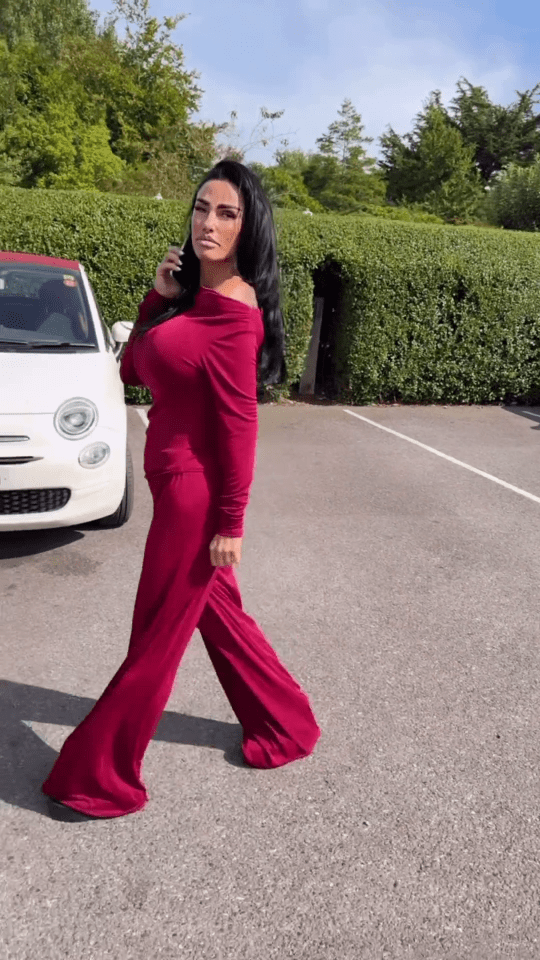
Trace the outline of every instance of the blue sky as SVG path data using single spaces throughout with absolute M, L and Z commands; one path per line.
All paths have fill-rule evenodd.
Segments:
M 413 121 L 432 90 L 439 89 L 446 106 L 455 95 L 457 80 L 464 75 L 472 84 L 484 86 L 493 102 L 508 105 L 517 99 L 515 90 L 531 89 L 540 79 L 540 5 L 531 0 L 358 0 L 157 0 L 150 0 L 149 12 L 158 19 L 183 13 L 189 14 L 177 27 L 173 38 L 184 50 L 186 69 L 199 71 L 198 85 L 204 90 L 199 112 L 194 118 L 219 123 L 227 121 L 232 110 L 238 112 L 236 142 L 243 146 L 249 143 L 263 107 L 273 112 L 284 109 L 282 118 L 267 126 L 267 133 L 276 137 L 269 146 L 250 149 L 245 158 L 270 164 L 282 138 L 289 139 L 289 149 L 317 150 L 316 140 L 336 118 L 343 100 L 348 97 L 362 117 L 366 135 L 375 138 L 366 148 L 369 156 L 380 156 L 379 138 L 390 124 L 400 135 L 412 129 Z M 112 10 L 110 0 L 89 0 L 89 7 L 104 14 Z

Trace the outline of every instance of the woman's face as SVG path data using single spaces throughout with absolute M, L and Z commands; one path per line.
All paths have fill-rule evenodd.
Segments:
M 192 240 L 194 252 L 200 261 L 219 262 L 226 260 L 236 263 L 236 253 L 243 223 L 244 205 L 241 192 L 230 181 L 218 180 L 210 180 L 198 192 L 192 216 Z M 206 245 L 205 238 L 209 241 Z

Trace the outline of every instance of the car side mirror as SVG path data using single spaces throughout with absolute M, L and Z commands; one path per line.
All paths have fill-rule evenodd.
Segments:
M 111 329 L 112 335 L 117 344 L 125 344 L 128 340 L 134 325 L 132 322 L 124 321 L 119 321 L 114 323 Z

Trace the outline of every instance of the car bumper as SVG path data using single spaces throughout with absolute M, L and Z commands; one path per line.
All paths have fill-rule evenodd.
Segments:
M 43 529 L 77 525 L 102 518 L 115 512 L 123 497 L 126 479 L 126 432 L 123 428 L 116 430 L 100 426 L 90 435 L 82 440 L 65 440 L 57 435 L 53 425 L 44 423 L 40 417 L 25 418 L 23 422 L 16 423 L 20 418 L 0 415 L 0 436 L 28 435 L 29 441 L 16 443 L 4 442 L 0 443 L 0 458 L 5 461 L 18 456 L 33 456 L 42 458 L 24 464 L 0 463 L 0 531 Z M 77 460 L 81 451 L 95 442 L 105 442 L 110 448 L 109 458 L 101 466 L 89 468 L 82 467 Z M 54 496 L 44 492 L 60 490 L 69 491 L 68 502 L 56 509 L 42 509 L 45 502 L 54 500 Z M 23 491 L 39 491 L 31 495 Z

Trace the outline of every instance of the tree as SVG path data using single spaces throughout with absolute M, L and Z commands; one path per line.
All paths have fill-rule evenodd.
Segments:
M 122 194 L 148 195 L 155 196 L 159 193 L 163 198 L 191 201 L 194 187 L 215 162 L 214 126 L 202 124 L 196 126 L 186 123 L 170 130 L 155 145 L 154 152 L 135 166 L 128 167 L 120 182 L 111 181 L 107 186 L 109 190 Z
M 540 154 L 527 168 L 511 162 L 506 169 L 491 179 L 495 181 L 490 188 L 486 205 L 491 212 L 494 223 L 507 229 L 532 231 L 536 232 L 540 231 Z
M 450 121 L 460 132 L 466 145 L 474 147 L 474 159 L 485 184 L 489 183 L 494 174 L 512 162 L 525 166 L 533 163 L 540 150 L 540 115 L 534 113 L 533 108 L 540 98 L 540 83 L 524 94 L 517 91 L 518 101 L 508 107 L 492 104 L 485 89 L 480 86 L 474 86 L 463 77 L 457 83 L 458 94 L 451 102 Z
M 111 150 L 103 105 L 93 101 L 75 79 L 53 62 L 50 55 L 36 45 L 18 44 L 10 53 L 4 40 L 0 40 L 0 131 L 0 183 L 27 187 L 86 188 L 99 189 L 105 180 L 122 175 L 123 163 Z
M 259 177 L 270 202 L 273 206 L 291 209 L 311 210 L 313 212 L 324 212 L 324 208 L 318 201 L 311 197 L 301 176 L 281 166 L 269 167 L 254 162 L 249 165 Z
M 293 175 L 303 177 L 303 172 L 309 164 L 310 155 L 301 150 L 297 149 L 294 150 L 286 149 L 281 151 L 277 150 L 274 155 L 277 167 L 287 170 Z
M 85 39 L 95 36 L 100 14 L 89 10 L 86 0 L 0 0 L 0 37 L 4 38 L 10 51 L 20 43 L 30 45 L 37 44 L 54 58 L 58 57 L 67 36 L 77 35 Z
M 164 19 L 163 24 L 148 15 L 148 0 L 114 0 L 115 15 L 108 18 L 105 28 L 100 35 L 90 42 L 75 38 L 65 45 L 61 60 L 87 90 L 91 90 L 97 98 L 106 104 L 108 125 L 111 132 L 112 150 L 131 167 L 154 158 L 160 142 L 175 141 L 171 134 L 187 124 L 190 116 L 198 107 L 203 92 L 196 83 L 197 72 L 185 70 L 182 48 L 171 42 L 170 35 L 186 14 Z M 126 37 L 120 41 L 114 28 L 121 17 L 126 20 Z
M 194 80 L 198 74 L 184 70 L 182 50 L 169 37 L 184 15 L 165 19 L 163 24 L 148 15 L 148 0 L 115 0 L 115 14 L 106 21 L 104 28 L 89 34 L 65 35 L 57 58 L 42 43 L 18 41 L 10 51 L 4 41 L 0 48 L 0 180 L 22 186 L 82 186 L 121 192 L 153 193 L 185 200 L 191 194 L 194 184 L 214 161 L 216 124 L 192 124 L 191 115 L 197 109 L 202 92 Z M 114 28 L 121 16 L 127 21 L 126 36 L 120 41 Z M 34 0 L 46 10 L 55 0 Z
M 309 191 L 328 209 L 341 213 L 359 212 L 373 204 L 379 204 L 384 200 L 385 188 L 382 177 L 376 169 L 376 160 L 368 157 L 363 144 L 372 142 L 373 138 L 365 136 L 361 115 L 356 111 L 350 99 L 344 99 L 338 113 L 339 119 L 330 124 L 327 132 L 315 140 L 319 147 L 319 153 L 312 156 L 303 176 Z
M 272 112 L 261 106 L 260 111 L 261 116 L 251 133 L 248 144 L 239 145 L 238 140 L 239 135 L 236 126 L 237 112 L 232 110 L 230 114 L 230 120 L 219 127 L 219 132 L 224 134 L 226 140 L 218 145 L 216 151 L 216 160 L 220 160 L 225 158 L 234 159 L 240 162 L 245 162 L 247 153 L 255 147 L 260 145 L 266 147 L 271 141 L 276 139 L 276 135 L 267 136 L 267 126 L 263 125 L 259 133 L 257 128 L 266 120 L 275 121 L 283 116 L 284 110 Z M 281 143 L 285 148 L 288 143 L 287 138 L 282 138 Z M 260 139 L 253 139 L 256 135 Z
M 23 120 L 21 115 L 15 124 L 7 126 L 0 136 L 0 156 L 11 157 L 18 154 L 19 162 L 10 168 L 6 164 L 8 182 L 16 175 L 17 185 L 28 187 L 66 189 L 100 189 L 108 180 L 122 177 L 123 162 L 111 152 L 109 141 L 109 132 L 104 120 L 90 126 L 83 124 L 72 103 L 60 101 L 56 103 L 51 102 L 42 114 Z
M 73 69 L 86 72 L 86 84 L 91 83 L 107 104 L 107 117 L 113 151 L 125 161 L 126 169 L 122 182 L 109 186 L 118 192 L 155 194 L 178 199 L 190 199 L 194 185 L 215 161 L 217 147 L 215 137 L 224 125 L 192 122 L 191 116 L 198 109 L 203 91 L 197 84 L 198 72 L 185 70 L 183 49 L 171 41 L 171 34 L 187 14 L 164 18 L 163 23 L 148 14 L 149 0 L 114 0 L 115 15 L 109 18 L 96 50 L 90 50 L 88 44 L 82 45 L 87 56 L 81 60 L 78 47 L 71 45 L 71 60 Z M 114 29 L 120 18 L 126 22 L 126 36 L 119 41 Z
M 315 202 L 319 209 L 345 214 L 359 212 L 384 203 L 386 187 L 383 175 L 376 167 L 376 161 L 366 155 L 363 144 L 371 142 L 373 138 L 364 137 L 361 115 L 355 111 L 352 101 L 345 99 L 339 112 L 340 119 L 330 124 L 327 133 L 318 138 L 319 151 L 307 153 L 301 150 L 279 150 L 275 152 L 276 167 L 272 168 L 274 180 L 279 176 L 284 185 L 283 173 L 287 173 L 295 182 L 302 181 L 311 200 L 311 207 L 306 201 L 306 208 L 316 211 Z
M 440 91 L 434 91 L 424 109 L 417 116 L 413 133 L 400 138 L 390 126 L 389 133 L 380 137 L 384 159 L 379 163 L 386 177 L 388 200 L 400 203 L 418 203 L 429 212 L 449 220 L 465 220 L 474 216 L 483 194 L 479 172 L 474 165 L 474 147 L 466 146 L 460 132 L 450 123 L 440 99 Z
M 278 155 L 278 163 L 296 165 L 310 195 L 327 209 L 341 213 L 359 212 L 384 201 L 386 187 L 382 175 L 376 168 L 376 161 L 367 156 L 363 144 L 371 142 L 373 138 L 364 136 L 362 120 L 349 99 L 345 99 L 338 114 L 339 119 L 330 124 L 328 131 L 316 140 L 320 151 L 306 156 L 298 151 Z
M 375 167 L 376 161 L 367 157 L 363 144 L 372 142 L 374 138 L 363 136 L 364 127 L 360 114 L 356 112 L 352 103 L 349 99 L 345 99 L 337 115 L 342 118 L 330 124 L 328 131 L 316 140 L 322 155 L 336 157 L 343 167 L 360 165 L 363 169 Z
M 328 210 L 338 213 L 354 213 L 366 210 L 372 205 L 377 205 L 384 201 L 386 190 L 382 175 L 377 172 L 368 175 L 360 166 L 343 166 L 335 156 L 326 156 L 322 154 L 313 154 L 303 173 L 303 179 L 310 194 Z
M 484 87 L 473 85 L 463 77 L 457 83 L 457 93 L 448 111 L 442 103 L 440 91 L 432 91 L 427 105 L 437 107 L 445 118 L 449 128 L 459 133 L 464 147 L 472 149 L 472 163 L 479 172 L 483 185 L 488 186 L 495 174 L 511 163 L 526 166 L 530 165 L 540 151 L 540 115 L 535 113 L 533 108 L 540 98 L 540 84 L 523 93 L 518 93 L 518 100 L 508 107 L 492 104 Z M 416 153 L 423 126 L 427 121 L 427 113 L 418 115 L 414 132 L 401 138 L 392 129 L 380 139 L 384 158 L 380 165 L 385 173 L 391 200 L 398 196 L 406 198 L 421 191 L 423 174 L 417 165 L 409 163 L 412 155 Z

